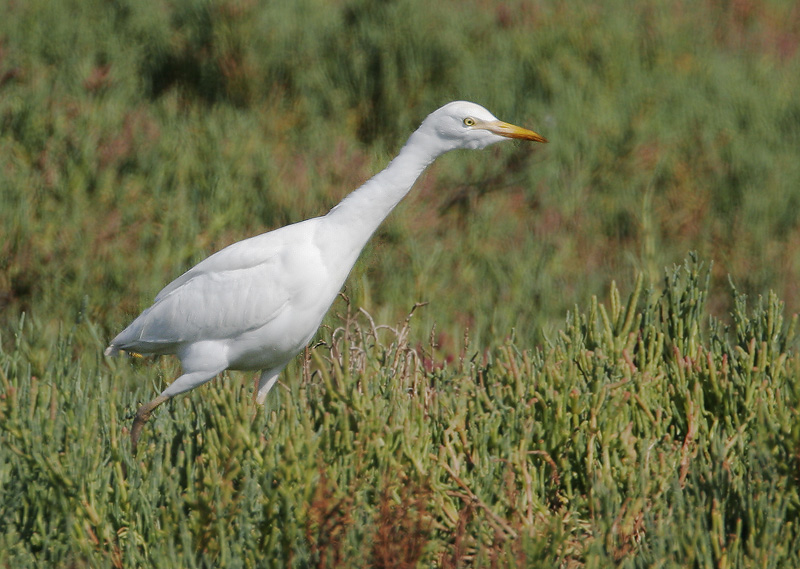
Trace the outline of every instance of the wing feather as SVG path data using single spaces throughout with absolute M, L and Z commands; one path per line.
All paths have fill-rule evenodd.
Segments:
M 283 236 L 283 229 L 296 228 L 292 225 L 237 242 L 213 254 L 196 265 L 164 287 L 156 296 L 155 302 L 159 301 L 191 280 L 202 275 L 249 269 L 265 262 L 279 254 L 284 246 L 286 240 Z
M 146 353 L 169 353 L 172 346 L 203 340 L 229 339 L 265 325 L 280 315 L 290 304 L 293 297 L 303 285 L 303 271 L 287 270 L 287 263 L 303 265 L 314 261 L 304 259 L 310 250 L 308 246 L 312 230 L 299 227 L 316 221 L 312 219 L 238 242 L 212 255 L 173 281 L 158 293 L 153 305 L 147 309 L 112 341 L 112 345 L 124 349 Z
M 291 292 L 280 279 L 273 278 L 280 270 L 278 259 L 271 259 L 251 267 L 221 272 L 205 272 L 195 275 L 155 303 L 142 317 L 145 317 L 140 330 L 139 340 L 149 343 L 181 343 L 197 341 L 232 338 L 251 330 L 265 325 L 281 313 L 291 299 Z

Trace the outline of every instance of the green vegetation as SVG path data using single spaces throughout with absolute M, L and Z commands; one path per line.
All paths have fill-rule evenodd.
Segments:
M 505 2 L 170 0 L 3 1 L 0 34 L 0 565 L 10 567 L 262 567 L 800 567 L 800 359 L 795 332 L 800 276 L 800 104 L 800 16 L 794 2 Z M 536 148 L 514 144 L 445 156 L 432 167 L 368 246 L 312 350 L 289 367 L 263 413 L 251 400 L 251 377 L 231 374 L 157 410 L 133 458 L 127 432 L 132 412 L 178 374 L 176 360 L 105 359 L 101 348 L 171 279 L 203 257 L 238 239 L 322 213 L 384 165 L 426 114 L 452 99 L 474 100 L 508 121 L 534 128 L 552 142 Z
M 0 402 L 0 431 L 3 435 L 0 553 L 6 566 L 47 566 L 304 567 L 525 566 L 548 567 L 791 567 L 800 564 L 798 463 L 800 383 L 800 355 L 789 350 L 798 318 L 784 325 L 781 304 L 773 295 L 748 310 L 744 297 L 735 292 L 732 329 L 705 314 L 708 273 L 693 260 L 668 274 L 662 291 L 653 302 L 640 302 L 641 280 L 626 304 L 613 287 L 608 307 L 593 300 L 587 312 L 571 311 L 562 332 L 540 349 L 523 350 L 508 341 L 481 353 L 466 338 L 459 358 L 444 365 L 435 346 L 414 347 L 409 344 L 410 317 L 396 329 L 377 325 L 367 314 L 340 303 L 341 321 L 294 367 L 265 414 L 252 403 L 250 387 L 226 377 L 160 409 L 145 432 L 145 450 L 132 458 L 125 428 L 137 401 L 148 398 L 153 386 L 124 387 L 135 372 L 127 362 L 110 364 L 82 346 L 99 345 L 96 326 L 83 322 L 63 331 L 47 351 L 38 347 L 39 326 L 20 322 L 13 344 L 0 357 L 4 395 Z M 164 381 L 178 372 L 173 360 L 160 360 L 158 366 L 136 367 Z

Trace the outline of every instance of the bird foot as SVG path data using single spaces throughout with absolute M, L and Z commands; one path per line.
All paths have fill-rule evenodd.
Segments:
M 139 437 L 146 422 L 148 421 L 153 410 L 170 397 L 159 395 L 157 398 L 141 406 L 136 413 L 131 430 L 131 435 L 132 451 L 134 455 L 136 453 Z

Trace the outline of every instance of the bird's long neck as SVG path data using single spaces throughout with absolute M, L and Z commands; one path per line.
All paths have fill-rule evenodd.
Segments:
M 326 226 L 337 233 L 337 243 L 346 239 L 347 246 L 354 250 L 353 263 L 363 247 L 381 223 L 410 190 L 416 180 L 430 163 L 443 152 L 435 138 L 421 127 L 411 136 L 406 144 L 388 166 L 346 197 L 325 216 Z

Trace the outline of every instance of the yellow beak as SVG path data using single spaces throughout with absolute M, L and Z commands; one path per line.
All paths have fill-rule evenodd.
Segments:
M 548 143 L 547 139 L 533 131 L 501 121 L 492 121 L 490 122 L 481 122 L 475 125 L 478 128 L 482 128 L 494 133 L 508 138 L 528 140 L 543 143 Z

